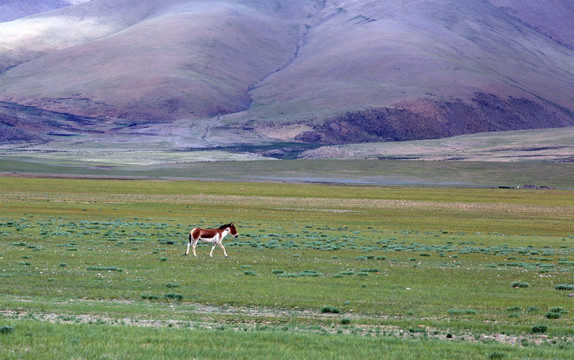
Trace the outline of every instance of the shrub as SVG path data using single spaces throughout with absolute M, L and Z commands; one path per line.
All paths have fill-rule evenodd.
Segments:
M 561 317 L 561 313 L 548 311 L 545 315 L 546 318 L 551 319 L 557 319 Z
M 549 309 L 549 312 L 561 314 L 566 314 L 567 312 L 567 310 L 565 308 L 561 307 L 553 307 Z
M 244 275 L 252 276 L 256 276 L 256 272 L 254 271 L 250 271 L 250 270 L 248 271 L 244 271 Z
M 540 334 L 545 333 L 548 329 L 549 328 L 545 325 L 537 324 L 538 325 L 534 325 L 531 329 L 532 333 L 536 334 Z
M 342 311 L 339 308 L 330 306 L 324 306 L 321 310 L 322 313 L 339 313 Z
M 14 327 L 12 326 L 1 326 L 0 329 L 0 334 L 8 334 L 13 332 L 14 331 Z
M 277 276 L 279 277 L 292 278 L 300 276 L 298 274 L 290 273 L 282 273 Z
M 474 310 L 470 309 L 450 309 L 446 312 L 450 315 L 474 315 L 478 313 Z
M 164 295 L 165 300 L 166 299 L 177 300 L 181 300 L 183 299 L 183 295 L 181 294 L 172 293 L 168 293 Z
M 507 356 L 506 353 L 500 352 L 494 352 L 490 354 L 488 358 L 492 360 L 501 359 L 505 358 Z
M 342 318 L 344 319 L 341 319 L 340 323 L 344 325 L 347 325 L 351 323 L 351 319 L 347 318 Z
M 89 266 L 85 269 L 92 271 L 110 271 L 123 272 L 123 269 L 114 266 L 108 267 L 103 267 Z
M 553 287 L 557 290 L 574 290 L 574 284 L 558 284 Z
M 299 271 L 298 276 L 305 277 L 320 277 L 324 275 L 323 273 L 320 273 L 314 270 L 304 270 L 300 272 Z
M 511 285 L 512 287 L 517 288 L 525 288 L 529 287 L 529 283 L 525 282 L 513 282 Z

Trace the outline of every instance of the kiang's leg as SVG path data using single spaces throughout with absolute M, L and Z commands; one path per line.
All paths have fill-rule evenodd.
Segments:
M 194 239 L 193 242 L 192 246 L 193 254 L 196 258 L 197 257 L 196 250 L 197 240 Z
M 222 243 L 223 242 L 218 242 L 218 244 L 222 249 L 224 253 L 225 257 L 229 257 L 228 256 L 226 252 L 226 250 Z
M 211 249 L 210 253 L 210 257 L 214 256 L 213 255 L 213 252 L 216 246 L 216 243 L 214 243 Z

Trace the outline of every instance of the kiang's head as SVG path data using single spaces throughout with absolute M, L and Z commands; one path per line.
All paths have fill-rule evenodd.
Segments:
M 229 229 L 230 234 L 236 238 L 238 237 L 238 233 L 235 227 L 234 222 L 232 222 L 228 224 L 223 226 L 224 227 Z

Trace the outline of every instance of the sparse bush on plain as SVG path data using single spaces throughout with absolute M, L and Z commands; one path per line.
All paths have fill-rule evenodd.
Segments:
M 166 299 L 173 300 L 177 300 L 179 301 L 183 299 L 183 295 L 182 294 L 172 293 L 168 293 L 164 295 L 165 300 Z
M 545 316 L 546 318 L 551 319 L 559 319 L 562 315 L 562 314 L 558 312 L 554 312 L 550 311 L 545 314 Z
M 159 296 L 148 294 L 142 294 L 141 297 L 143 300 L 158 300 L 159 298 Z
M 0 334 L 8 334 L 14 332 L 14 327 L 12 326 L 0 326 Z
M 573 291 L 574 289 L 574 284 L 559 284 L 554 286 L 554 288 L 557 290 L 562 290 Z
M 331 313 L 336 314 L 341 313 L 341 310 L 339 308 L 331 306 L 325 306 L 321 309 L 321 313 Z
M 538 324 L 533 326 L 532 325 L 531 331 L 532 333 L 537 334 L 542 334 L 547 332 L 548 328 L 546 325 Z
M 285 278 L 294 278 L 299 277 L 299 275 L 294 273 L 282 273 L 278 275 L 278 277 Z
M 107 267 L 103 266 L 89 266 L 85 269 L 92 271 L 98 271 L 123 272 L 124 270 L 115 266 L 111 266 Z
M 548 319 L 557 319 L 562 317 L 562 315 L 564 315 L 568 313 L 566 309 L 562 307 L 551 307 L 545 315 Z
M 491 353 L 488 357 L 491 360 L 498 360 L 503 359 L 507 357 L 507 354 L 502 352 L 497 352 L 499 351 Z
M 446 312 L 450 315 L 475 315 L 477 314 L 476 310 L 470 309 L 450 309 Z
M 517 282 L 512 282 L 511 286 L 515 288 L 528 288 L 530 286 L 529 283 L 525 282 L 515 281 Z

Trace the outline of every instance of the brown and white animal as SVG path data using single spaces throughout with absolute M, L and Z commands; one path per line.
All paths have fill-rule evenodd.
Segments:
M 209 229 L 195 228 L 190 231 L 189 237 L 189 241 L 185 255 L 189 255 L 190 246 L 194 247 L 193 248 L 193 255 L 197 257 L 196 250 L 197 241 L 201 241 L 207 243 L 212 243 L 213 245 L 210 253 L 210 257 L 212 257 L 215 246 L 218 245 L 221 247 L 226 258 L 228 256 L 226 252 L 225 248 L 222 243 L 223 238 L 230 233 L 230 234 L 236 238 L 239 236 L 233 222 L 230 223 L 223 225 L 216 229 Z

